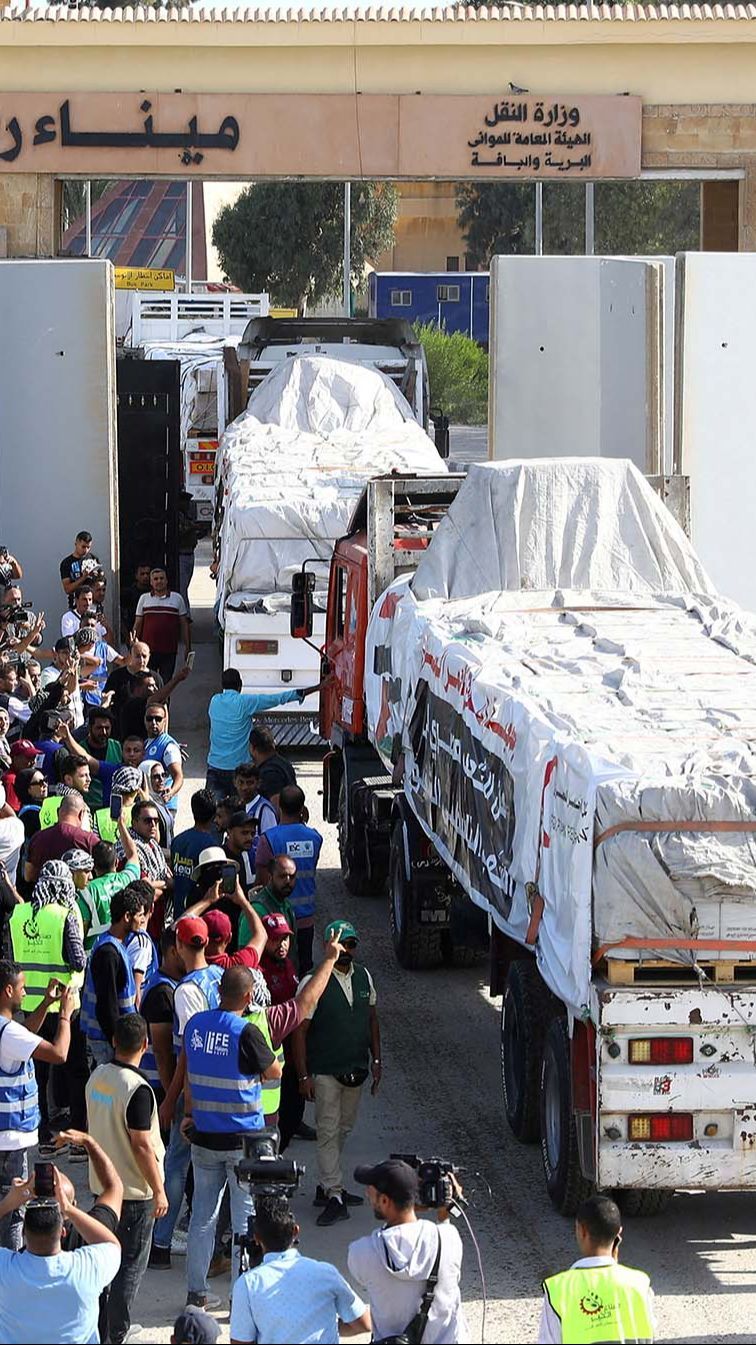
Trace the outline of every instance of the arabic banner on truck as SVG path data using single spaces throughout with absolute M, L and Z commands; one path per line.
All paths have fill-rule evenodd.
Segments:
M 497 92 L 473 96 L 367 94 L 53 93 L 0 93 L 0 171 L 109 176 L 148 175 L 254 178 L 288 176 L 343 179 L 490 178 L 583 180 L 637 177 L 641 166 L 641 99 L 627 96 L 532 94 L 503 97 Z

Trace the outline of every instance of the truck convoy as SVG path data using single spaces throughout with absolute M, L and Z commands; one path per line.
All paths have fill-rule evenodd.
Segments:
M 655 1213 L 675 1188 L 753 1188 L 756 1183 L 756 876 L 754 764 L 756 621 L 719 595 L 659 495 L 628 461 L 591 458 L 500 462 L 473 466 L 467 476 L 370 480 L 330 563 L 319 728 L 331 745 L 324 763 L 324 817 L 338 823 L 343 878 L 353 893 L 379 892 L 388 878 L 390 922 L 396 956 L 405 967 L 424 967 L 451 956 L 468 912 L 483 911 L 491 933 L 491 993 L 502 994 L 501 1053 L 506 1116 L 518 1140 L 540 1141 L 546 1185 L 555 1207 L 569 1215 L 591 1187 L 616 1191 L 626 1213 Z M 313 628 L 310 594 L 299 586 L 292 622 L 304 632 Z
M 242 386 L 251 389 L 246 412 L 229 425 L 221 441 L 217 466 L 215 537 L 218 572 L 217 613 L 224 637 L 224 666 L 238 668 L 247 691 L 267 692 L 311 685 L 319 680 L 320 648 L 325 632 L 325 605 L 329 566 L 334 544 L 344 532 L 367 479 L 389 471 L 438 474 L 444 467 L 422 424 L 428 413 L 427 378 L 422 350 L 406 324 L 313 319 L 294 322 L 266 320 L 251 323 L 237 350 Z M 306 573 L 312 586 L 315 612 L 311 643 L 293 640 L 289 634 L 292 575 Z M 307 744 L 318 701 L 310 696 L 299 713 L 275 712 L 279 744 Z

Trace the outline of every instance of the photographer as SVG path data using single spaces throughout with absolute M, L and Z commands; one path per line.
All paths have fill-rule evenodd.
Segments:
M 76 535 L 73 552 L 62 560 L 59 567 L 62 586 L 68 600 L 69 608 L 73 608 L 77 591 L 86 584 L 91 584 L 93 573 L 102 571 L 99 560 L 92 552 L 92 535 L 87 531 L 83 530 Z
M 259 1196 L 256 1200 L 253 1237 L 263 1252 L 262 1263 L 236 1280 L 233 1290 L 230 1330 L 232 1343 L 263 1342 L 267 1345 L 310 1340 L 337 1345 L 340 1336 L 357 1335 L 371 1330 L 370 1311 L 333 1265 L 302 1256 L 295 1246 L 300 1232 L 286 1198 L 278 1196 Z
M 21 565 L 17 558 L 9 552 L 7 547 L 0 545 L 0 583 L 6 586 L 10 586 L 15 579 L 21 579 L 23 576 L 23 570 Z
M 350 1244 L 347 1264 L 352 1277 L 365 1288 L 373 1317 L 373 1337 L 377 1342 L 405 1336 L 428 1345 L 450 1345 L 468 1340 L 460 1288 L 463 1248 L 461 1238 L 449 1220 L 448 1208 L 438 1208 L 438 1225 L 417 1217 L 418 1179 L 415 1169 L 402 1160 L 390 1159 L 375 1166 L 357 1167 L 354 1180 L 366 1186 L 366 1193 L 376 1218 L 384 1222 L 382 1228 Z M 425 1323 L 415 1323 L 430 1276 L 437 1277 Z
M 52 1168 L 52 1196 L 41 1197 L 35 1189 L 36 1178 L 29 1182 L 17 1181 L 0 1205 L 0 1218 L 26 1207 L 23 1225 L 24 1253 L 0 1250 L 0 1340 L 18 1343 L 55 1341 L 98 1342 L 99 1296 L 118 1272 L 122 1254 L 115 1234 L 99 1216 L 120 1209 L 122 1185 L 116 1172 L 96 1145 L 89 1141 L 92 1167 L 104 1177 L 103 1192 L 94 1211 L 90 1215 L 78 1209 L 72 1184 L 57 1168 Z M 75 1250 L 62 1250 L 64 1223 L 69 1222 L 79 1244 Z

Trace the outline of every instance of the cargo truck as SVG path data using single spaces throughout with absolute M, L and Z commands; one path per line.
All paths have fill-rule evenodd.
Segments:
M 329 581 L 319 731 L 331 744 L 322 769 L 324 818 L 337 823 L 343 880 L 354 894 L 379 893 L 388 881 L 390 925 L 396 956 L 407 969 L 442 963 L 470 943 L 471 913 L 483 914 L 490 933 L 490 991 L 502 996 L 501 1053 L 505 1113 L 517 1140 L 540 1143 L 546 1186 L 556 1209 L 570 1215 L 591 1188 L 616 1191 L 626 1213 L 656 1213 L 676 1188 L 751 1189 L 756 1185 L 756 836 L 756 793 L 752 786 L 756 729 L 756 621 L 717 594 L 663 500 L 685 503 L 684 483 L 658 479 L 656 493 L 629 462 L 574 459 L 474 465 L 466 478 L 371 480 L 334 554 Z M 310 595 L 298 586 L 291 629 L 306 634 L 312 627 Z

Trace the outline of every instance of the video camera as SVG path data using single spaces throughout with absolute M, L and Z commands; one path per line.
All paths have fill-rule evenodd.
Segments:
M 0 606 L 0 620 L 11 623 L 26 624 L 31 620 L 31 613 L 33 606 L 33 602 L 29 601 L 13 606 Z
M 292 1196 L 305 1173 L 305 1167 L 294 1160 L 280 1157 L 279 1152 L 280 1137 L 277 1128 L 269 1127 L 243 1137 L 244 1157 L 235 1168 L 235 1174 L 240 1185 L 249 1187 L 255 1196 Z
M 399 1153 L 391 1153 L 389 1158 L 403 1161 L 418 1173 L 418 1204 L 426 1208 L 435 1209 L 449 1207 L 455 1199 L 455 1195 L 451 1177 L 458 1174 L 459 1168 L 449 1161 L 441 1158 L 422 1159 L 418 1156 Z

